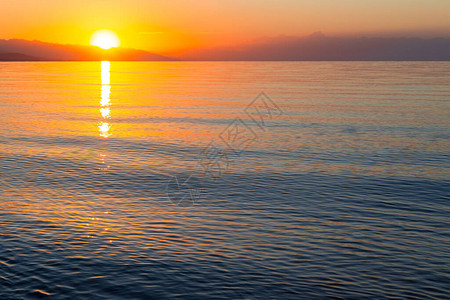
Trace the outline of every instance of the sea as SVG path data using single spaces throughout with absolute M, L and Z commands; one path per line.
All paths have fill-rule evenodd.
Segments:
M 0 299 L 308 299 L 450 299 L 450 62 L 95 62 L 0 62 Z

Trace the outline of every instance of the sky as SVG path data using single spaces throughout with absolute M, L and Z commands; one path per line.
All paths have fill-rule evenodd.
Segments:
M 88 44 L 92 33 L 96 30 L 105 28 L 115 31 L 120 38 L 122 47 L 136 48 L 164 54 L 170 54 L 194 48 L 241 44 L 263 37 L 290 36 L 303 36 L 320 31 L 329 36 L 398 36 L 431 37 L 450 37 L 450 0 L 152 0 L 65 0 L 0 0 L 0 39 L 8 39 L 17 38 L 67 44 Z

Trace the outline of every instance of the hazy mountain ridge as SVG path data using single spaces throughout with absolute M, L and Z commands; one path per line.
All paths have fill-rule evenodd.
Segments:
M 176 59 L 161 55 L 156 54 L 141 50 L 122 48 L 114 48 L 107 50 L 94 46 L 70 45 L 65 45 L 17 39 L 12 39 L 8 40 L 0 40 L 0 60 L 17 60 L 40 61 L 95 61 L 102 60 L 159 61 L 177 60 Z
M 116 48 L 105 50 L 95 46 L 65 45 L 16 39 L 0 40 L 0 61 L 92 61 L 105 60 L 144 61 L 196 60 L 201 61 L 213 60 L 224 61 L 313 61 L 450 61 L 450 39 L 442 38 L 429 39 L 415 38 L 361 37 L 356 38 L 344 37 L 328 37 L 319 32 L 306 37 L 282 36 L 271 38 L 262 38 L 246 44 L 226 47 L 192 49 L 181 54 L 176 58 L 156 54 L 142 50 L 122 48 Z
M 356 61 L 360 60 L 367 61 L 425 61 L 429 60 L 450 61 L 450 39 L 438 38 L 433 39 L 411 38 L 362 37 L 355 38 L 345 37 L 328 37 L 319 32 L 306 37 L 295 37 L 281 36 L 274 38 L 263 38 L 247 44 L 230 47 L 221 47 L 206 49 L 199 49 L 186 52 L 180 56 L 181 59 L 190 60 L 258 60 L 315 61 Z
M 0 53 L 0 61 L 39 61 L 40 59 L 36 57 L 27 55 L 20 53 Z

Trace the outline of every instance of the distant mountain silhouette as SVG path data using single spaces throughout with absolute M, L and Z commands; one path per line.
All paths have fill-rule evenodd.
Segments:
M 435 39 L 407 38 L 389 38 L 363 37 L 357 38 L 327 37 L 319 32 L 306 37 L 292 37 L 282 36 L 257 40 L 252 43 L 230 47 L 222 47 L 206 49 L 195 49 L 181 54 L 180 58 L 186 60 L 237 60 L 262 61 L 266 60 L 285 61 L 407 61 L 450 61 L 450 39 L 439 38 Z
M 39 59 L 39 58 L 23 54 L 19 53 L 0 53 L 0 61 L 38 61 Z
M 106 50 L 94 46 L 66 45 L 47 43 L 36 41 L 31 41 L 16 39 L 0 40 L 0 61 L 28 61 L 32 60 L 43 61 L 82 61 L 113 60 L 136 61 L 166 61 L 175 59 L 141 50 L 122 48 L 114 48 Z
M 247 44 L 227 47 L 223 47 L 195 49 L 180 54 L 177 58 L 182 60 L 255 61 L 271 60 L 276 61 L 450 61 L 450 39 L 439 38 L 433 39 L 409 38 L 390 38 L 362 37 L 358 38 L 328 37 L 319 32 L 306 37 L 293 37 L 283 36 L 259 39 Z M 140 50 L 123 48 L 114 48 L 106 50 L 93 46 L 65 45 L 15 39 L 0 40 L 0 61 L 89 61 L 96 60 L 151 61 L 168 61 L 177 59 Z

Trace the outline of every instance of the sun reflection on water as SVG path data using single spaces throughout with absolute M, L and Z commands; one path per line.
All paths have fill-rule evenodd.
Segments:
M 109 85 L 110 83 L 110 62 L 108 61 L 102 61 L 101 64 L 101 81 L 103 85 Z
M 110 108 L 108 107 L 104 107 L 100 108 L 100 110 L 101 114 L 104 119 L 110 118 Z
M 98 125 L 100 137 L 108 138 L 111 134 L 110 132 L 111 128 L 111 124 L 106 121 L 111 117 L 111 112 L 110 107 L 111 103 L 110 98 L 111 89 L 110 82 L 110 61 L 101 61 L 101 89 L 100 112 L 103 119 Z
M 100 104 L 103 106 L 106 106 L 110 104 L 110 98 L 111 88 L 109 84 L 103 84 L 102 82 L 101 93 L 101 100 Z

